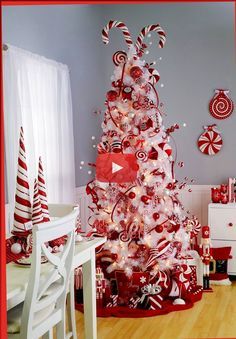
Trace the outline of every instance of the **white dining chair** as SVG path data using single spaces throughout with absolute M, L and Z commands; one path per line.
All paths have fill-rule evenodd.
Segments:
M 68 338 L 77 339 L 76 323 L 75 318 L 75 306 L 74 285 L 74 274 L 72 274 L 70 280 L 69 287 L 67 295 L 67 301 L 66 305 L 67 309 L 67 315 L 68 323 L 67 327 L 68 331 L 67 336 Z M 64 204 L 49 204 L 48 206 L 49 210 L 49 214 L 52 219 L 65 216 L 67 214 L 68 214 L 71 208 L 80 208 L 77 206 L 70 205 Z M 79 214 L 78 214 L 77 219 L 78 221 L 78 218 Z
M 27 288 L 25 300 L 21 305 L 17 306 L 8 312 L 8 339 L 37 339 L 42 336 L 45 339 L 53 339 L 53 327 L 56 326 L 57 339 L 67 339 L 65 325 L 65 316 L 66 298 L 68 290 L 74 255 L 75 235 L 75 230 L 79 209 L 69 205 L 67 209 L 68 214 L 60 217 L 52 221 L 40 224 L 33 227 L 33 246 L 29 282 Z M 51 253 L 45 244 L 47 242 L 63 236 L 67 236 L 66 243 L 62 252 L 55 254 Z M 47 257 L 48 263 L 44 264 L 41 261 L 42 256 Z M 19 333 L 9 333 L 17 330 L 17 324 L 19 328 Z

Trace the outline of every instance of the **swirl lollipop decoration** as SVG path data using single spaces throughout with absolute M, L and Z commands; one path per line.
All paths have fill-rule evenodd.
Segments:
M 144 162 L 148 160 L 148 154 L 143 150 L 140 150 L 136 151 L 135 155 L 137 159 Z
M 114 53 L 113 57 L 113 61 L 116 66 L 118 66 L 118 65 L 126 63 L 127 59 L 127 54 L 123 51 L 118 51 Z
M 149 32 L 154 31 L 158 34 L 160 39 L 159 42 L 159 47 L 162 48 L 164 47 L 166 40 L 166 35 L 164 31 L 159 24 L 155 24 L 153 25 L 149 25 L 143 28 L 140 33 L 137 39 L 136 43 L 136 47 L 137 53 L 139 53 L 143 54 L 143 47 L 145 46 L 143 42 L 144 40 L 144 39 Z
M 125 41 L 130 49 L 131 45 L 133 45 L 132 39 L 129 31 L 127 27 L 123 22 L 117 21 L 112 21 L 112 20 L 103 28 L 102 33 L 102 39 L 105 44 L 108 44 L 109 42 L 109 31 L 113 28 L 119 28 L 122 32 L 124 36 Z
M 216 93 L 212 99 L 209 104 L 209 109 L 212 116 L 217 119 L 224 119 L 228 117 L 232 114 L 234 107 L 233 101 L 230 99 L 228 95 L 229 91 L 227 90 L 218 89 L 214 91 Z

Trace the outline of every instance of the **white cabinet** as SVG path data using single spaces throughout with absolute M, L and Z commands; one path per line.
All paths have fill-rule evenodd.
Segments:
M 228 266 L 228 274 L 232 275 L 236 275 L 236 203 L 224 204 L 218 204 L 212 203 L 208 205 L 208 224 L 211 230 L 211 239 L 213 247 L 221 247 L 232 246 L 231 254 L 233 259 L 229 259 Z

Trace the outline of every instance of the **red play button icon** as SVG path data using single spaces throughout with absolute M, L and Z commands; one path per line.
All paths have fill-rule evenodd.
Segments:
M 125 154 L 109 153 L 104 154 L 99 154 L 96 161 L 96 178 L 98 181 L 105 182 L 122 183 L 126 183 L 135 181 L 137 174 L 138 168 L 139 168 L 134 154 Z

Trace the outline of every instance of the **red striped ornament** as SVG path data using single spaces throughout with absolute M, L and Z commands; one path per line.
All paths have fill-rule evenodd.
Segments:
M 210 125 L 204 127 L 205 131 L 206 132 L 202 133 L 198 140 L 198 147 L 201 152 L 207 155 L 214 155 L 218 153 L 220 151 L 223 144 L 223 141 L 221 136 L 216 128 L 216 125 Z
M 18 165 L 16 183 L 15 205 L 14 216 L 13 228 L 13 232 L 25 232 L 32 228 L 31 217 L 31 205 L 29 189 L 28 177 L 26 159 L 23 128 L 21 127 L 20 133 L 19 146 Z
M 41 203 L 39 195 L 38 187 L 38 183 L 36 179 L 35 178 L 34 185 L 34 189 L 33 206 L 32 221 L 33 225 L 36 225 L 43 222 L 44 220 Z
M 160 74 L 159 73 L 156 69 L 152 68 L 149 68 L 148 70 L 150 74 L 149 80 L 153 83 L 151 84 L 154 84 L 158 82 L 160 78 Z
M 42 209 L 43 217 L 43 221 L 45 222 L 50 221 L 47 198 L 46 187 L 45 182 L 43 169 L 41 156 L 40 158 L 39 156 L 38 174 L 38 191 Z

